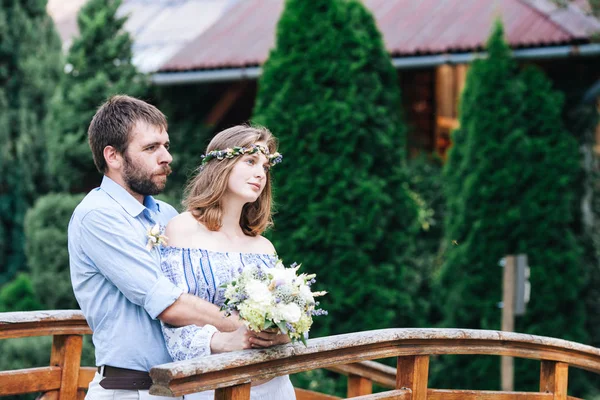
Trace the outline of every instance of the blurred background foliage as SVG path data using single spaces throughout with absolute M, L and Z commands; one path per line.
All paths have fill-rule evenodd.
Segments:
M 408 158 L 407 137 L 413 128 L 404 117 L 397 76 L 371 13 L 357 0 L 288 0 L 277 28 L 276 44 L 262 70 L 252 121 L 269 127 L 279 139 L 285 160 L 274 172 L 276 205 L 275 228 L 268 234 L 287 263 L 297 261 L 318 274 L 318 288 L 330 291 L 322 305 L 331 315 L 315 319 L 312 337 L 388 327 L 455 327 L 500 330 L 501 271 L 497 261 L 507 253 L 528 252 L 534 293 L 526 315 L 517 319 L 517 331 L 600 345 L 600 165 L 593 149 L 598 115 L 594 104 L 581 101 L 590 83 L 578 76 L 550 81 L 540 69 L 513 61 L 500 22 L 495 25 L 488 43 L 489 57 L 472 63 L 460 102 L 460 128 L 452 133 L 453 144 L 446 160 L 426 152 Z M 125 93 L 151 101 L 168 116 L 174 172 L 161 198 L 179 209 L 182 191 L 217 127 L 204 123 L 212 92 L 204 85 L 154 87 L 132 64 L 131 37 L 123 28 L 126 18 L 117 16 L 120 0 L 89 0 L 78 15 L 79 34 L 64 57 L 44 0 L 31 1 L 5 0 L 0 9 L 0 312 L 48 309 L 77 308 L 70 284 L 66 230 L 72 211 L 85 194 L 100 183 L 87 143 L 86 129 L 97 107 L 112 94 Z M 499 362 L 497 358 L 441 357 L 431 363 L 431 381 L 438 386 L 499 389 Z M 0 371 L 48 364 L 51 338 L 0 340 Z M 323 370 L 292 376 L 296 386 L 343 396 L 345 383 Z M 573 394 L 590 399 L 600 387 L 588 375 L 573 373 L 570 379 Z M 532 389 L 539 372 L 526 363 L 517 363 L 517 390 Z M 82 365 L 94 365 L 93 348 L 89 336 L 84 347 Z

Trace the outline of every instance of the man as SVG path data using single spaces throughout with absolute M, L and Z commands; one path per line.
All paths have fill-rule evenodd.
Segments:
M 186 293 L 160 274 L 159 230 L 177 213 L 173 207 L 152 197 L 163 190 L 171 170 L 166 118 L 158 109 L 140 100 L 127 96 L 114 96 L 101 106 L 91 121 L 88 134 L 95 165 L 104 176 L 100 187 L 91 191 L 76 208 L 69 224 L 68 235 L 71 277 L 75 295 L 92 330 L 98 371 L 90 385 L 86 399 L 146 399 L 151 382 L 148 373 L 151 367 L 172 361 L 167 352 L 159 320 L 175 326 L 211 324 L 221 331 L 233 331 L 241 325 L 235 319 L 225 318 L 216 306 Z

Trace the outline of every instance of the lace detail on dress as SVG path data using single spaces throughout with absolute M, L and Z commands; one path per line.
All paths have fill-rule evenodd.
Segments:
M 228 283 L 240 274 L 246 266 L 258 264 L 263 265 L 269 268 L 273 267 L 278 259 L 275 255 L 251 253 L 217 252 L 202 249 L 167 247 L 163 249 L 161 268 L 164 274 L 169 280 L 189 294 L 195 295 L 220 307 L 225 303 L 224 293 L 225 289 L 221 286 Z M 178 361 L 210 354 L 210 340 L 216 331 L 215 327 L 208 325 L 201 327 L 193 325 L 178 328 L 162 323 L 163 333 L 168 350 L 173 360 Z

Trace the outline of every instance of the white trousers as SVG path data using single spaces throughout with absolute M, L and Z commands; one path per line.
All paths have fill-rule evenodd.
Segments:
M 90 383 L 85 400 L 175 400 L 182 400 L 181 397 L 174 398 L 172 397 L 154 396 L 149 394 L 147 390 L 114 390 L 102 388 L 99 384 L 103 377 L 100 374 L 96 373 L 93 380 Z

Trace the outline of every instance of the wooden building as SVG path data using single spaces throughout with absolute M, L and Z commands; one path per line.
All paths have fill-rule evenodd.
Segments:
M 592 16 L 585 0 L 559 7 L 551 0 L 499 0 L 493 1 L 471 0 L 363 0 L 375 17 L 393 64 L 397 68 L 403 99 L 404 114 L 410 126 L 409 145 L 412 153 L 423 150 L 444 155 L 450 143 L 450 131 L 457 126 L 457 104 L 470 63 L 474 59 L 485 55 L 484 46 L 491 30 L 494 19 L 500 16 L 504 23 L 507 39 L 520 63 L 535 63 L 542 67 L 562 91 L 581 87 L 582 93 L 600 78 L 600 45 L 592 41 L 600 30 L 600 21 Z M 283 9 L 284 0 L 241 0 L 234 3 L 207 29 L 183 47 L 154 74 L 153 80 L 156 85 L 202 85 L 210 87 L 211 104 L 204 122 L 219 129 L 249 120 L 252 114 L 262 63 L 267 59 L 269 51 L 274 45 L 276 24 Z

